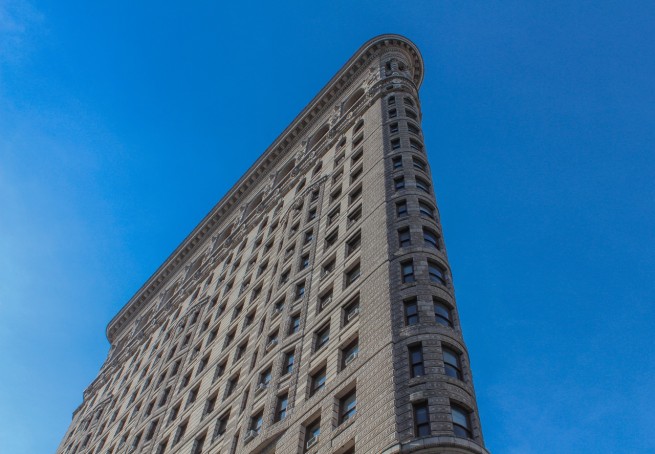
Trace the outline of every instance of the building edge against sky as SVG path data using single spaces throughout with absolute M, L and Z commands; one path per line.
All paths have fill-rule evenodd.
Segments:
M 487 453 L 484 446 L 467 351 L 462 336 L 422 132 L 418 90 L 423 78 L 423 63 L 417 47 L 400 35 L 381 35 L 361 47 L 109 323 L 106 333 L 112 348 L 96 379 L 89 385 L 57 452 L 66 454 L 142 452 L 167 453 Z

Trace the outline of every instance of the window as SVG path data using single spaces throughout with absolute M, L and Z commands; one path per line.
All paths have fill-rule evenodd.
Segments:
M 356 234 L 349 239 L 346 243 L 346 257 L 350 255 L 357 250 L 358 250 L 361 245 L 361 234 L 362 233 L 358 232 Z
M 320 433 L 320 417 L 319 419 L 308 425 L 305 430 L 306 431 L 305 436 L 305 452 L 312 448 L 318 441 Z
M 188 419 L 178 426 L 176 433 L 173 440 L 173 446 L 183 438 L 187 428 L 188 423 Z
M 239 379 L 239 374 L 236 374 L 229 379 L 227 383 L 225 392 L 225 396 L 228 397 L 232 394 L 236 387 Z
M 341 194 L 341 187 L 338 187 L 337 189 L 333 191 L 330 195 L 330 203 L 332 203 L 339 199 L 339 198 Z
M 336 259 L 333 258 L 323 265 L 322 270 L 322 275 L 325 276 L 329 274 L 334 271 L 336 263 Z
M 357 358 L 359 350 L 358 339 L 355 339 L 343 349 L 342 354 L 342 361 L 341 368 L 344 369 L 355 359 Z
M 357 133 L 360 129 L 361 130 L 364 125 L 364 121 L 362 120 L 360 120 L 356 125 L 353 131 L 353 133 Z
M 418 307 L 416 297 L 411 299 L 404 302 L 405 324 L 409 326 L 417 324 L 419 321 Z
M 395 138 L 390 141 L 392 150 L 396 150 L 401 148 L 401 145 L 400 138 Z
M 393 134 L 398 133 L 399 129 L 398 124 L 396 121 L 395 123 L 391 123 L 389 126 L 390 133 Z
M 404 104 L 408 106 L 414 107 L 414 103 L 413 102 L 410 98 L 404 97 L 403 100 Z
M 335 159 L 334 163 L 334 167 L 340 166 L 339 165 L 342 161 L 343 163 L 343 161 L 345 157 L 345 153 L 343 151 L 342 153 L 338 155 Z
M 409 351 L 410 371 L 410 378 L 418 377 L 424 375 L 424 369 L 423 358 L 422 345 L 420 343 L 409 346 L 408 351 Z
M 363 155 L 363 151 L 361 148 L 355 153 L 354 153 L 351 159 L 351 166 L 352 166 L 358 162 L 361 158 Z
M 214 432 L 213 437 L 214 440 L 219 437 L 223 435 L 226 431 L 227 425 L 229 419 L 230 413 L 229 409 L 227 412 L 220 416 L 217 420 Z
M 338 238 L 338 229 L 335 229 L 334 231 L 327 235 L 326 239 L 325 240 L 325 247 L 326 249 L 330 247 L 335 244 Z
M 390 96 L 387 100 L 387 104 L 390 106 L 395 105 L 395 96 Z
M 434 210 L 431 206 L 424 202 L 420 201 L 419 204 L 419 210 L 421 215 L 431 218 L 434 218 Z
M 438 283 L 442 285 L 446 285 L 445 270 L 439 265 L 435 262 L 431 261 L 428 261 L 428 268 L 430 280 L 434 282 Z
M 356 412 L 357 399 L 356 398 L 356 390 L 353 390 L 340 399 L 339 406 L 339 424 L 343 423 L 355 416 Z
M 313 234 L 313 230 L 308 230 L 310 231 L 305 232 L 304 240 L 304 244 L 308 244 L 311 243 L 314 238 Z
M 158 419 L 151 422 L 147 431 L 145 439 L 146 441 L 150 441 L 153 437 L 155 433 L 159 421 Z
M 180 390 L 185 388 L 189 383 L 191 379 L 191 372 L 189 372 L 183 377 L 181 381 Z
M 361 275 L 361 270 L 360 265 L 358 262 L 356 265 L 352 267 L 348 272 L 347 270 L 345 277 L 345 281 L 346 287 L 351 285 L 358 280 Z
M 416 187 L 420 190 L 424 192 L 429 193 L 430 187 L 429 183 L 426 181 L 420 178 L 416 178 Z
M 423 145 L 418 141 L 414 139 L 410 139 L 410 147 L 415 150 L 421 152 L 423 151 Z
M 447 347 L 443 347 L 442 350 L 445 372 L 448 376 L 463 380 L 463 376 L 462 372 L 460 356 L 462 356 L 457 352 Z
M 328 343 L 329 339 L 330 331 L 330 327 L 328 324 L 327 326 L 323 328 L 316 333 L 316 344 L 315 351 L 319 350 Z
M 337 207 L 329 213 L 327 217 L 327 226 L 329 226 L 333 224 L 339 216 L 340 212 L 340 207 Z
M 250 418 L 250 429 L 258 434 L 260 433 L 262 425 L 263 425 L 263 412 L 260 412 Z
M 361 183 L 357 188 L 352 191 L 349 196 L 349 205 L 351 205 L 355 202 L 361 197 L 362 193 L 362 188 Z
M 316 220 L 317 212 L 316 208 L 311 208 L 308 213 L 307 220 L 309 222 L 314 220 L 315 218 Z
M 216 365 L 215 371 L 213 379 L 214 381 L 221 377 L 224 373 L 226 368 L 227 362 L 227 360 L 226 360 Z
M 277 329 L 268 335 L 266 348 L 269 349 L 273 347 L 278 344 L 278 339 L 279 333 Z
M 231 344 L 234 339 L 236 332 L 236 330 L 234 330 L 232 331 L 226 335 L 225 339 L 224 348 L 226 348 Z
M 288 402 L 288 394 L 285 393 L 277 398 L 276 410 L 274 418 L 274 422 L 278 422 L 286 418 L 287 414 Z
M 417 120 L 418 118 L 417 114 L 412 110 L 409 109 L 405 109 L 406 113 L 406 116 L 414 120 Z
M 204 415 L 207 415 L 213 412 L 215 408 L 218 396 L 218 392 L 216 392 L 206 400 Z
M 243 325 L 244 329 L 252 324 L 255 318 L 256 314 L 256 310 L 254 310 L 249 313 L 248 313 L 244 319 L 244 323 Z
M 429 229 L 425 228 L 423 228 L 423 233 L 424 243 L 426 246 L 434 248 L 439 250 L 440 249 L 439 242 L 439 236 L 433 231 Z
M 411 283 L 415 282 L 414 269 L 412 260 L 401 263 L 401 273 L 402 283 Z
M 402 157 L 401 156 L 397 156 L 393 158 L 392 159 L 392 165 L 393 169 L 399 169 L 403 167 Z
M 235 362 L 241 359 L 244 355 L 245 351 L 246 351 L 248 342 L 246 341 L 245 341 L 237 347 L 235 351 L 234 360 Z
M 420 131 L 418 127 L 414 123 L 408 122 L 407 126 L 410 133 L 418 135 L 420 134 Z
M 171 391 L 171 387 L 167 387 L 169 388 L 166 388 L 160 399 L 159 403 L 159 407 L 160 407 L 166 404 L 167 401 Z
M 190 391 L 188 397 L 186 407 L 188 407 L 196 401 L 198 394 L 199 390 L 199 386 L 197 386 Z
M 305 294 L 305 281 L 301 282 L 296 285 L 295 296 L 297 300 L 303 298 Z
M 442 325 L 451 327 L 453 326 L 451 309 L 443 303 L 439 301 L 433 300 L 435 318 L 435 322 Z
M 289 374 L 293 371 L 295 358 L 294 353 L 293 351 L 285 353 L 284 364 L 282 374 L 283 375 Z
M 344 326 L 350 323 L 359 313 L 359 294 L 354 299 L 349 302 L 344 308 Z
M 426 171 L 426 164 L 421 160 L 417 158 L 413 157 L 412 159 L 413 163 L 413 167 L 418 170 L 422 171 Z
M 322 310 L 330 304 L 332 300 L 333 292 L 333 291 L 331 287 L 330 289 L 322 293 L 320 297 L 319 298 L 319 310 Z
M 194 441 L 193 448 L 192 446 L 191 454 L 202 454 L 203 445 L 204 445 L 206 437 L 206 433 L 203 433 L 203 434 L 197 437 Z
M 317 189 L 311 192 L 311 197 L 310 201 L 313 202 L 317 201 L 319 197 L 320 191 Z M 316 214 L 314 211 L 314 215 Z
M 361 205 L 360 205 L 351 212 L 348 216 L 348 227 L 352 226 L 355 223 L 361 219 L 362 212 L 362 208 Z
M 297 334 L 300 330 L 300 315 L 295 315 L 291 317 L 289 327 L 289 332 L 288 330 L 289 335 Z
M 310 395 L 313 395 L 324 387 L 326 380 L 326 368 L 325 366 L 312 375 L 311 380 L 311 391 Z
M 307 268 L 308 267 L 310 263 L 309 254 L 306 254 L 301 257 L 299 266 L 299 270 L 303 270 Z
M 401 190 L 405 188 L 405 182 L 404 177 L 398 177 L 394 179 L 394 189 L 397 191 Z
M 165 451 L 168 443 L 168 439 L 165 440 L 161 442 L 160 442 L 157 448 L 157 450 L 155 454 L 164 454 Z
M 470 413 L 463 408 L 455 404 L 451 404 L 451 412 L 453 424 L 453 428 L 455 436 L 467 438 L 472 438 L 472 434 L 470 420 Z
M 411 245 L 411 238 L 410 231 L 409 227 L 406 227 L 399 230 L 398 229 L 399 245 L 401 247 L 407 247 Z
M 200 374 L 205 368 L 209 362 L 210 356 L 209 354 L 204 357 L 201 360 L 198 365 L 197 374 Z
M 413 403 L 414 429 L 416 438 L 417 437 L 431 436 L 429 414 L 427 402 Z
M 396 213 L 398 218 L 404 217 L 408 215 L 407 206 L 407 204 L 405 200 L 396 203 Z
M 397 110 L 394 108 L 389 110 L 388 113 L 389 118 L 396 118 L 397 116 Z
M 281 274 L 280 280 L 280 284 L 284 284 L 288 282 L 290 274 L 290 270 L 288 269 Z
M 177 417 L 181 408 L 181 402 L 176 405 L 176 406 L 172 408 L 170 413 L 169 416 L 169 422 L 170 422 L 174 421 Z

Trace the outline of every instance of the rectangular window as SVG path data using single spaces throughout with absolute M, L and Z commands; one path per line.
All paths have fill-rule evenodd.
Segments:
M 284 394 L 277 397 L 276 411 L 274 419 L 274 422 L 278 422 L 286 418 L 287 414 L 288 402 L 288 394 Z
M 403 166 L 402 158 L 401 156 L 397 156 L 393 158 L 392 159 L 392 168 L 395 169 L 401 169 Z
M 349 197 L 349 205 L 351 205 L 355 202 L 361 197 L 362 193 L 362 187 L 360 184 L 357 188 L 350 192 Z
M 229 410 L 217 419 L 216 425 L 214 431 L 213 438 L 214 440 L 218 438 L 223 435 L 226 431 L 227 426 L 230 414 Z
M 397 122 L 393 123 L 392 122 L 389 126 L 390 133 L 393 134 L 398 133 L 399 129 L 399 126 Z
M 405 188 L 405 182 L 404 177 L 399 177 L 394 179 L 394 187 L 396 191 L 397 191 L 401 190 Z
M 430 186 L 430 184 L 426 181 L 420 178 L 416 178 L 416 187 L 420 190 L 424 192 L 429 194 Z
M 410 377 L 412 378 L 422 376 L 424 375 L 424 369 L 423 356 L 422 345 L 419 343 L 408 347 L 410 366 Z
M 299 265 L 299 270 L 303 270 L 309 267 L 310 261 L 309 254 L 306 254 L 301 257 Z
M 444 326 L 452 327 L 453 326 L 451 309 L 443 303 L 435 299 L 433 301 L 435 317 L 435 322 Z
M 418 307 L 416 298 L 411 299 L 404 302 L 405 322 L 406 325 L 409 326 L 417 324 L 419 321 Z
M 432 261 L 428 261 L 428 268 L 430 280 L 434 282 L 438 283 L 442 285 L 446 285 L 445 270 L 438 264 Z
M 203 433 L 203 434 L 197 437 L 194 441 L 193 448 L 192 446 L 191 454 L 202 454 L 202 452 L 206 437 L 206 433 Z
M 430 229 L 423 227 L 423 234 L 424 242 L 425 246 L 433 248 L 439 250 L 440 246 L 439 238 L 438 234 Z
M 218 392 L 215 392 L 214 394 L 207 399 L 205 404 L 204 415 L 207 415 L 213 412 L 215 408 L 218 396 Z
M 188 424 L 188 420 L 180 424 L 178 427 L 173 440 L 173 446 L 183 438 L 187 428 Z
M 291 352 L 287 352 L 285 355 L 283 368 L 282 375 L 286 375 L 291 373 L 293 371 L 295 358 L 294 353 L 292 350 Z
M 346 243 L 346 257 L 350 255 L 361 247 L 361 234 L 362 233 L 358 232 L 356 234 L 349 239 Z
M 426 164 L 421 160 L 417 158 L 413 157 L 412 159 L 413 163 L 413 167 L 418 170 L 422 171 L 426 171 Z
M 363 166 L 359 165 L 355 170 L 351 171 L 350 178 L 351 183 L 357 180 L 363 173 Z M 361 186 L 359 190 L 361 196 Z M 351 199 L 352 197 L 352 192 L 351 194 Z
M 329 226 L 333 224 L 338 218 L 340 213 L 340 207 L 337 207 L 329 213 L 327 217 L 327 226 Z
M 431 206 L 424 202 L 419 202 L 419 210 L 421 215 L 431 218 L 434 218 L 434 210 Z
M 358 317 L 360 307 L 359 302 L 359 295 L 358 295 L 348 303 L 344 308 L 344 326 L 348 325 L 357 315 Z
M 399 230 L 398 229 L 399 246 L 402 247 L 407 247 L 411 245 L 411 238 L 410 231 L 409 227 L 406 227 Z
M 472 438 L 472 435 L 470 419 L 470 413 L 464 408 L 454 404 L 451 404 L 451 411 L 453 424 L 453 428 L 455 436 L 459 437 L 468 438 Z
M 354 153 L 351 159 L 351 166 L 352 166 L 358 162 L 361 158 L 363 155 L 363 151 L 361 148 L 355 153 Z
M 388 107 L 389 106 L 395 105 L 395 96 L 390 96 L 387 100 Z
M 415 436 L 418 437 L 430 436 L 431 434 L 428 407 L 427 402 L 422 402 L 413 404 L 413 409 Z
M 339 418 L 339 424 L 343 423 L 355 416 L 356 412 L 357 399 L 356 396 L 356 390 L 353 390 L 341 399 L 339 405 L 340 409 Z
M 362 207 L 361 205 L 359 206 L 353 210 L 351 212 L 348 216 L 348 220 L 347 224 L 349 228 L 350 227 L 360 220 L 362 215 Z
M 423 146 L 421 143 L 414 139 L 410 139 L 410 147 L 415 150 L 421 152 L 423 151 Z
M 332 288 L 330 288 L 330 289 L 322 293 L 320 297 L 319 298 L 319 309 L 322 310 L 330 304 L 332 300 L 333 292 Z
M 345 277 L 345 281 L 346 287 L 351 285 L 358 280 L 361 275 L 361 271 L 360 264 L 358 263 L 348 271 L 346 273 Z
M 311 395 L 313 395 L 317 392 L 321 390 L 325 386 L 326 378 L 326 366 L 317 371 L 311 378 Z
M 260 433 L 263 423 L 263 412 L 261 412 L 251 417 L 250 424 L 250 429 L 258 434 Z
M 297 284 L 295 294 L 296 300 L 301 299 L 304 297 L 305 293 L 305 281 L 302 282 Z
M 320 418 L 308 425 L 305 429 L 305 435 L 304 452 L 306 452 L 312 448 L 312 447 L 318 443 L 320 432 Z
M 335 229 L 334 231 L 327 235 L 326 239 L 325 240 L 325 249 L 327 249 L 333 245 L 335 244 L 338 239 L 338 229 Z
M 328 343 L 329 339 L 330 331 L 330 327 L 328 324 L 327 326 L 323 328 L 316 333 L 316 344 L 315 351 L 319 350 Z
M 411 283 L 415 282 L 414 270 L 413 261 L 409 260 L 401 263 L 401 273 L 402 283 Z
M 300 330 L 300 315 L 295 315 L 291 317 L 290 321 L 288 334 L 291 335 L 298 333 Z
M 401 145 L 400 138 L 395 138 L 397 139 L 393 139 L 390 141 L 392 150 L 396 150 L 401 148 Z
M 344 369 L 353 361 L 357 358 L 359 350 L 358 338 L 354 340 L 342 350 L 342 361 L 341 368 Z
M 396 118 L 397 116 L 397 110 L 394 108 L 389 110 L 388 113 L 389 118 Z
M 322 270 L 322 275 L 325 276 L 329 274 L 334 271 L 336 263 L 336 258 L 335 260 L 334 258 L 329 261 L 323 265 Z
M 316 208 L 313 208 L 309 210 L 307 218 L 307 222 L 312 222 L 315 218 L 316 220 L 317 212 Z
M 460 356 L 462 356 L 459 353 L 449 348 L 443 347 L 442 351 L 445 373 L 449 376 L 463 381 L 463 376 L 462 372 Z
M 313 234 L 313 230 L 308 230 L 310 231 L 305 232 L 304 240 L 304 244 L 308 244 L 311 243 L 314 238 Z
M 404 201 L 397 202 L 396 205 L 396 213 L 398 218 L 406 217 L 408 214 L 406 201 L 402 200 Z

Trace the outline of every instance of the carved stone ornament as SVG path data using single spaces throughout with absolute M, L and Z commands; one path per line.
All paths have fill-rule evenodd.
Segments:
M 337 123 L 340 118 L 341 114 L 341 108 L 338 104 L 333 107 L 333 111 L 329 118 L 329 123 L 331 131 L 333 127 L 336 123 Z

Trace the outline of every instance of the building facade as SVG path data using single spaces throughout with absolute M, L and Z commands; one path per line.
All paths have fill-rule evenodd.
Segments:
M 485 454 L 467 350 L 464 343 L 423 140 L 418 90 L 423 78 L 423 61 L 415 45 L 399 35 L 382 35 L 364 44 L 110 322 L 106 332 L 112 348 L 98 376 L 86 391 L 57 453 L 181 453 L 185 454 L 294 453 L 402 453 Z

